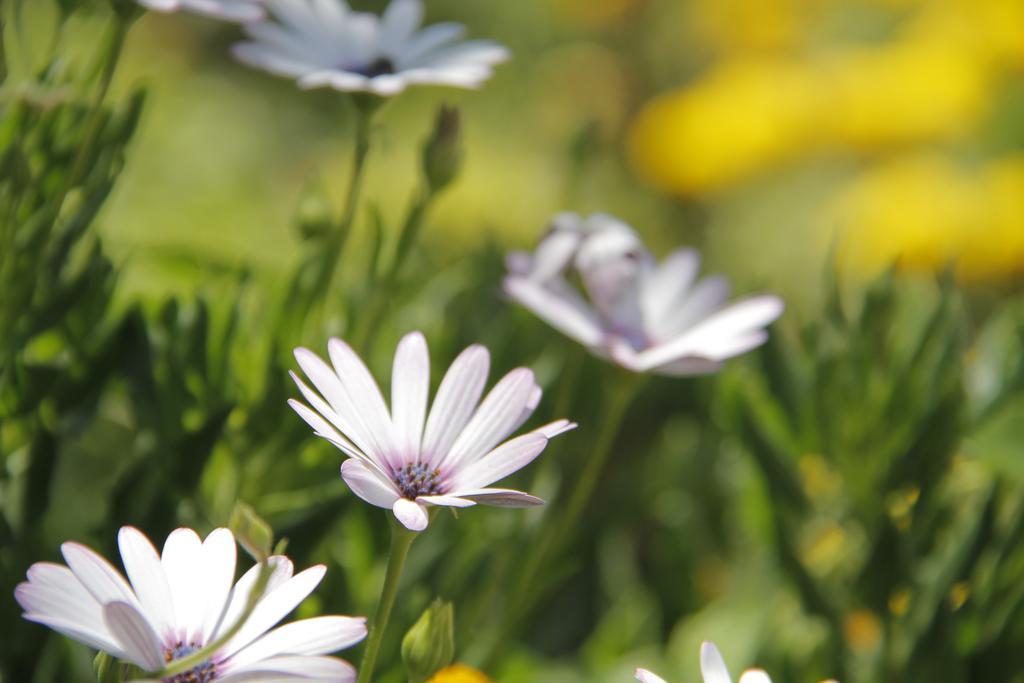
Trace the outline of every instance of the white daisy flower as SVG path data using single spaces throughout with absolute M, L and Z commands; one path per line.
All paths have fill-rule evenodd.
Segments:
M 560 331 L 588 347 L 596 355 L 607 358 L 632 371 L 679 376 L 715 372 L 724 360 L 755 348 L 768 339 L 764 327 L 780 316 L 784 307 L 780 298 L 770 295 L 753 296 L 727 305 L 731 284 L 721 275 L 697 279 L 701 257 L 694 249 L 679 249 L 658 264 L 631 227 L 607 214 L 594 214 L 585 219 L 570 212 L 555 216 L 553 226 L 534 253 L 513 252 L 506 261 L 510 272 L 503 283 L 506 293 Z M 586 297 L 573 285 L 569 277 L 579 275 Z
M 720 653 L 714 644 L 709 642 L 703 642 L 701 649 L 701 670 L 704 683 L 731 683 L 731 678 Z M 769 676 L 761 669 L 752 669 L 744 672 L 737 683 L 771 683 Z M 667 683 L 664 679 L 645 669 L 638 668 L 635 673 L 635 678 L 643 683 Z
M 428 414 L 427 410 L 430 366 L 427 344 L 421 333 L 413 332 L 401 339 L 395 354 L 392 374 L 390 412 L 373 377 L 356 353 L 341 339 L 331 339 L 328 348 L 333 368 L 309 349 L 297 348 L 294 357 L 317 391 L 309 387 L 294 373 L 290 373 L 310 406 L 292 399 L 288 402 L 316 432 L 351 457 L 342 464 L 341 475 L 355 494 L 372 505 L 392 509 L 399 522 L 415 532 L 428 527 L 427 505 L 466 507 L 481 504 L 511 507 L 535 506 L 544 502 L 528 493 L 489 486 L 528 464 L 542 452 L 551 438 L 577 426 L 563 418 L 504 442 L 504 440 L 530 417 L 543 395 L 529 368 L 514 368 L 480 401 L 489 370 L 489 352 L 481 345 L 471 345 L 457 357 L 442 380 Z
M 191 529 L 178 529 L 169 535 L 160 554 L 142 532 L 126 525 L 118 532 L 119 547 L 128 580 L 100 555 L 78 543 L 66 542 L 60 547 L 67 565 L 44 562 L 34 564 L 27 572 L 28 580 L 16 587 L 15 596 L 28 620 L 41 623 L 71 638 L 149 672 L 158 672 L 176 659 L 193 654 L 228 632 L 243 614 L 261 566 L 254 566 L 235 583 L 236 545 L 230 529 L 216 529 L 203 540 Z M 354 668 L 343 660 L 323 655 L 355 645 L 366 636 L 365 618 L 325 616 L 301 620 L 270 630 L 302 602 L 319 584 L 327 568 L 320 564 L 293 575 L 293 565 L 286 556 L 270 557 L 273 570 L 264 593 L 246 622 L 211 658 L 190 670 L 166 679 L 162 683 L 233 683 L 255 680 L 355 681 Z
M 278 75 L 294 78 L 302 88 L 330 87 L 342 91 L 363 91 L 385 96 L 397 94 L 410 85 L 437 85 L 477 88 L 491 76 L 494 65 L 507 60 L 510 52 L 504 47 L 490 40 L 459 41 L 466 30 L 458 23 L 440 23 L 420 29 L 423 13 L 422 0 L 393 0 L 382 16 L 351 10 L 344 0 L 262 0 L 274 19 L 247 24 L 244 29 L 252 40 L 234 45 L 233 52 L 240 61 Z
M 149 9 L 161 12 L 169 12 L 186 11 L 228 21 L 249 22 L 261 19 L 266 16 L 260 0 L 136 0 L 143 6 Z

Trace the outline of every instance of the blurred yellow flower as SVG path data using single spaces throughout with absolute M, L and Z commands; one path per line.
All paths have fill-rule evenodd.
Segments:
M 862 275 L 868 275 L 895 262 L 898 267 L 909 270 L 939 271 L 952 263 L 960 280 L 971 282 L 1003 279 L 1024 272 L 1024 155 L 992 162 L 973 173 L 937 153 L 919 153 L 898 158 L 868 171 L 845 188 L 828 210 L 838 229 L 838 254 L 841 267 Z
M 454 664 L 436 673 L 427 683 L 493 683 L 485 674 L 478 670 L 463 664 Z
M 653 184 L 666 190 L 685 194 L 709 192 L 723 188 L 793 156 L 817 142 L 815 121 L 821 89 L 815 74 L 800 62 L 778 59 L 741 59 L 722 63 L 690 87 L 657 97 L 642 109 L 633 124 L 628 142 L 631 159 L 638 171 Z
M 822 123 L 827 126 L 829 139 L 839 145 L 868 151 L 895 145 L 955 137 L 970 131 L 981 117 L 989 100 L 989 68 L 974 53 L 938 36 L 925 39 L 903 40 L 883 45 L 851 50 L 823 65 L 823 82 L 828 83 L 830 110 L 826 112 Z
M 753 50 L 771 50 L 792 48 L 798 45 L 805 39 L 816 8 L 822 4 L 822 0 L 776 0 L 770 3 L 763 0 L 698 0 L 689 5 L 689 23 L 698 43 L 702 43 L 722 53 L 731 53 Z

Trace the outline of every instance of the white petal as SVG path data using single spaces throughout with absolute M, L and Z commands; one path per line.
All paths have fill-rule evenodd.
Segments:
M 18 585 L 14 592 L 15 599 L 25 612 L 24 618 L 46 625 L 74 639 L 96 648 L 114 653 L 123 652 L 108 630 L 103 618 L 102 607 L 67 567 L 53 563 L 41 562 L 32 565 L 27 572 L 28 581 Z
M 689 331 L 672 340 L 638 353 L 638 364 L 645 370 L 689 356 L 696 356 L 714 361 L 720 361 L 746 351 L 764 341 L 765 337 L 759 333 L 761 328 L 778 318 L 784 308 L 782 301 L 775 296 L 759 296 L 737 302 L 709 317 Z
M 641 668 L 637 668 L 634 674 L 635 678 L 643 683 L 667 683 L 665 680 L 649 671 Z
M 543 287 L 524 278 L 512 276 L 505 278 L 503 286 L 506 293 L 553 327 L 575 340 L 587 346 L 599 346 L 604 336 L 600 321 L 595 313 L 579 296 L 570 294 L 566 291 L 557 293 L 548 287 Z
M 125 660 L 129 659 L 128 653 L 109 631 L 104 623 L 102 631 L 86 628 L 78 621 L 69 617 L 63 617 L 55 615 L 27 612 L 22 615 L 24 619 L 43 625 L 76 641 L 98 650 L 109 653 L 115 657 Z
M 165 664 L 159 637 L 145 618 L 131 605 L 124 602 L 116 601 L 106 604 L 103 609 L 105 621 L 109 630 L 122 645 L 129 660 L 149 672 L 159 671 Z
M 499 446 L 478 460 L 470 464 L 455 475 L 450 489 L 456 491 L 485 487 L 509 475 L 527 465 L 541 453 L 549 441 L 540 433 L 532 432 L 515 438 Z
M 340 91 L 362 91 L 367 89 L 370 79 L 361 74 L 335 69 L 320 69 L 300 77 L 299 86 L 306 89 L 322 87 L 331 87 Z
M 32 565 L 27 572 L 28 581 L 18 585 L 15 591 L 15 598 L 25 611 L 44 616 L 54 616 L 80 624 L 83 629 L 95 631 L 108 637 L 102 613 L 102 607 L 67 567 L 55 563 L 41 562 Z
M 393 364 L 391 401 L 392 405 L 392 420 L 395 428 L 397 445 L 406 462 L 414 462 L 419 458 L 421 440 L 426 416 L 429 386 L 430 364 L 429 355 L 426 341 L 421 333 L 415 332 L 404 336 L 397 348 Z
M 356 459 L 348 459 L 341 465 L 341 476 L 352 491 L 361 499 L 373 505 L 389 509 L 400 496 L 398 491 L 390 481 L 384 480 L 364 463 Z
M 231 45 L 231 53 L 237 60 L 247 65 L 264 70 L 276 75 L 295 77 L 301 77 L 319 69 L 320 66 L 307 60 L 293 57 L 256 42 L 244 42 Z
M 201 568 L 203 579 L 203 590 L 205 606 L 205 613 L 200 631 L 201 635 L 201 642 L 210 642 L 214 633 L 222 618 L 228 603 L 235 575 L 237 556 L 237 547 L 232 532 L 225 528 L 218 528 L 211 532 L 203 542 L 201 550 Z
M 432 25 L 423 29 L 410 38 L 406 44 L 400 47 L 400 52 L 396 55 L 397 67 L 403 68 L 419 59 L 426 54 L 463 36 L 466 29 L 460 24 L 447 22 Z
M 78 543 L 68 542 L 61 545 L 61 552 L 68 566 L 81 584 L 101 605 L 115 601 L 125 602 L 133 606 L 139 606 L 136 596 L 120 573 L 102 557 L 90 549 Z
M 535 394 L 534 390 L 536 386 L 533 372 L 527 368 L 516 368 L 503 377 L 487 395 L 448 453 L 438 464 L 439 469 L 456 474 L 461 467 L 478 459 L 511 433 L 522 422 L 521 417 Z
M 328 441 L 348 456 L 359 459 L 367 459 L 367 456 L 360 451 L 347 439 L 318 413 L 295 399 L 289 399 L 288 404 L 304 421 L 314 429 L 314 434 Z
M 474 490 L 456 490 L 451 495 L 481 504 L 498 507 L 518 508 L 533 507 L 544 505 L 544 500 L 530 494 L 516 490 L 500 488 L 481 488 Z
M 226 676 L 218 678 L 218 683 L 284 683 L 288 681 L 329 681 L 333 683 L 353 683 L 356 679 L 355 669 L 348 663 L 342 660 L 330 657 L 279 656 L 253 663 L 235 670 L 231 670 Z
M 139 601 L 147 616 L 159 633 L 172 633 L 176 622 L 173 599 L 158 552 L 147 537 L 140 530 L 127 526 L 121 528 L 118 535 L 118 542 L 123 564 Z
M 642 280 L 640 304 L 642 308 L 645 327 L 654 338 L 663 339 L 679 332 L 675 330 L 663 330 L 662 327 L 674 311 L 679 309 L 684 303 L 686 295 L 696 279 L 699 271 L 700 253 L 692 249 L 681 249 L 672 253 L 654 268 L 646 273 Z
M 506 47 L 490 40 L 475 40 L 460 43 L 439 49 L 422 56 L 416 60 L 416 66 L 435 68 L 451 66 L 474 65 L 494 65 L 508 60 L 512 56 Z
M 489 370 L 489 352 L 481 345 L 471 345 L 456 358 L 443 378 L 433 402 L 425 428 L 421 453 L 423 461 L 435 466 L 447 453 L 473 414 L 485 386 Z
M 229 656 L 245 647 L 279 622 L 301 603 L 320 583 L 326 571 L 325 565 L 316 565 L 297 574 L 268 592 L 259 602 L 248 620 L 222 651 Z
M 738 683 L 771 683 L 771 680 L 765 671 L 758 669 L 750 669 L 741 674 Z
M 176 629 L 174 636 L 182 640 L 187 640 L 201 632 L 205 610 L 204 600 L 205 592 L 203 587 L 205 579 L 202 570 L 202 542 L 196 532 L 187 528 L 180 528 L 173 531 L 166 540 L 163 549 L 161 560 L 172 596 L 176 618 Z
M 169 12 L 177 10 L 180 7 L 179 0 L 137 0 L 140 4 L 149 9 L 165 12 Z
M 421 531 L 427 528 L 429 519 L 426 509 L 422 505 L 410 500 L 403 498 L 399 498 L 393 505 L 392 510 L 398 520 L 408 529 L 412 531 Z
M 537 428 L 533 431 L 541 434 L 550 439 L 579 427 L 576 423 L 563 419 L 559 419 Z
M 395 468 L 400 467 L 403 463 L 396 460 L 396 450 L 392 423 L 383 397 L 376 382 L 367 367 L 351 347 L 341 339 L 333 338 L 328 341 L 328 351 L 338 377 L 348 394 L 371 439 L 375 442 L 387 461 Z
M 713 643 L 705 641 L 702 645 L 701 650 L 701 670 L 704 683 L 732 683 L 727 669 L 720 653 Z
M 430 504 L 440 506 L 462 508 L 471 507 L 477 504 L 473 501 L 454 495 L 427 495 L 425 496 L 418 496 L 416 500 L 417 502 Z
M 382 49 L 389 54 L 396 54 L 408 41 L 421 24 L 423 16 L 423 7 L 420 0 L 393 0 L 384 13 L 381 21 L 380 44 Z
M 343 434 L 355 444 L 359 450 L 371 458 L 382 467 L 388 467 L 384 452 L 380 449 L 377 439 L 363 420 L 361 411 L 356 407 L 354 400 L 334 370 L 316 354 L 306 348 L 297 348 L 294 352 L 296 360 L 306 375 L 329 404 L 334 413 L 324 415 L 335 424 Z M 310 396 L 305 397 L 310 401 Z
M 576 250 L 583 236 L 578 229 L 555 229 L 540 242 L 533 255 L 532 266 L 528 275 L 531 280 L 542 284 L 556 277 L 560 276 L 571 263 Z
M 685 298 L 675 307 L 661 318 L 657 327 L 662 336 L 657 340 L 664 341 L 685 332 L 721 308 L 730 295 L 731 285 L 727 279 L 717 274 L 702 279 L 694 285 Z
M 254 565 L 238 580 L 232 590 L 227 609 L 216 631 L 217 637 L 231 629 L 243 613 L 260 572 L 260 565 Z M 292 578 L 294 568 L 291 560 L 284 556 L 273 556 L 267 561 L 271 564 L 272 572 L 264 592 L 265 596 L 285 583 Z
M 280 655 L 302 655 L 311 656 L 328 654 L 350 647 L 363 640 L 367 634 L 366 619 L 341 616 L 322 616 L 289 623 L 270 631 L 230 658 L 229 672 L 246 665 Z

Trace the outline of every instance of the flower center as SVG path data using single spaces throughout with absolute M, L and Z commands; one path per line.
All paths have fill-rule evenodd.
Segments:
M 416 463 L 407 465 L 397 471 L 395 477 L 395 482 L 400 491 L 405 498 L 413 500 L 422 495 L 436 495 L 441 493 L 439 478 L 440 474 L 439 470 L 429 468 L 426 464 Z
M 210 683 L 216 680 L 216 665 L 211 661 L 206 661 L 190 670 L 175 675 L 164 679 L 162 683 Z M 174 648 L 165 650 L 165 661 L 169 663 L 192 654 L 200 650 L 200 646 L 194 643 L 189 644 L 179 643 Z
M 357 68 L 350 69 L 368 78 L 372 78 L 382 75 L 391 74 L 395 72 L 395 65 L 388 57 L 379 57 L 367 65 Z

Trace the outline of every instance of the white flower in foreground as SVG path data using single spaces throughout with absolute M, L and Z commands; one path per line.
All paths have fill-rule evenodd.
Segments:
M 247 22 L 259 20 L 264 17 L 265 13 L 260 3 L 256 0 L 138 0 L 139 4 L 149 9 L 161 12 L 169 12 L 186 11 L 229 21 Z
M 552 228 L 533 254 L 514 251 L 508 258 L 509 273 L 504 282 L 505 292 L 557 329 L 588 347 L 596 355 L 607 358 L 632 371 L 681 376 L 715 372 L 724 360 L 757 347 L 768 338 L 764 327 L 780 316 L 784 308 L 782 300 L 772 295 L 753 296 L 728 304 L 730 283 L 720 275 L 697 279 L 701 256 L 693 249 L 679 249 L 657 264 L 631 227 L 609 215 L 595 214 L 585 218 L 566 212 L 555 217 Z M 578 275 L 586 295 L 579 292 L 568 277 Z
M 731 678 L 719 651 L 713 643 L 703 642 L 701 649 L 701 670 L 704 683 L 731 683 Z M 744 672 L 737 683 L 771 683 L 769 676 L 761 669 L 752 669 Z M 667 683 L 664 679 L 644 669 L 636 669 L 635 678 L 643 683 Z
M 525 466 L 542 452 L 551 438 L 577 426 L 561 419 L 501 443 L 530 417 L 543 394 L 529 368 L 513 369 L 480 401 L 489 371 L 489 352 L 481 345 L 471 345 L 457 357 L 442 380 L 428 414 L 427 410 L 430 366 L 427 344 L 420 332 L 406 334 L 396 349 L 391 380 L 391 407 L 390 412 L 373 377 L 355 352 L 340 339 L 331 339 L 328 348 L 333 368 L 309 349 L 297 348 L 294 356 L 317 390 L 309 388 L 294 372 L 292 376 L 309 405 L 291 399 L 289 403 L 314 430 L 349 456 L 340 471 L 349 488 L 366 502 L 392 510 L 399 521 L 410 530 L 419 531 L 428 527 L 427 505 L 469 507 L 478 503 L 510 507 L 542 505 L 542 500 L 523 492 L 489 486 Z
M 342 91 L 363 91 L 385 96 L 397 94 L 410 85 L 437 85 L 477 88 L 492 75 L 493 66 L 508 59 L 510 52 L 504 47 L 490 40 L 458 41 L 464 34 L 464 27 L 456 23 L 440 23 L 419 30 L 423 15 L 422 0 L 393 0 L 382 16 L 351 10 L 344 0 L 263 0 L 274 19 L 247 24 L 245 29 L 252 41 L 234 45 L 233 52 L 240 61 L 278 75 L 295 78 L 302 88 L 330 87 Z
M 130 584 L 110 563 L 89 548 L 70 541 L 60 547 L 67 566 L 46 562 L 36 563 L 27 571 L 28 581 L 17 586 L 15 596 L 28 620 L 41 623 L 71 638 L 150 672 L 162 670 L 167 663 L 198 651 L 228 631 L 241 616 L 261 567 L 255 565 L 234 584 L 237 545 L 229 529 L 216 529 L 203 540 L 191 529 L 178 529 L 169 535 L 160 554 L 140 530 L 122 526 L 117 541 Z M 233 683 L 256 680 L 355 681 L 354 668 L 344 660 L 322 655 L 352 646 L 366 636 L 365 619 L 341 616 L 324 616 L 296 621 L 269 631 L 314 590 L 327 570 L 320 564 L 294 575 L 292 562 L 282 555 L 270 558 L 274 570 L 262 598 L 240 630 L 207 661 L 184 673 L 165 679 L 163 683 Z

